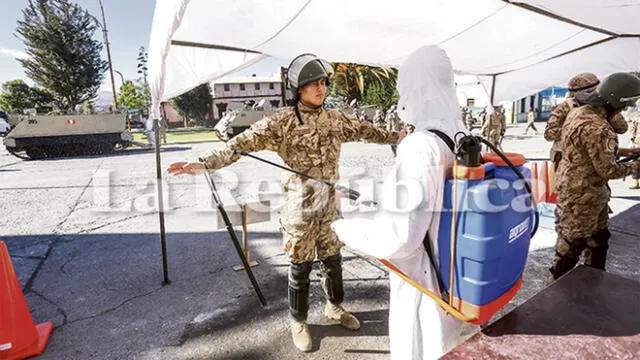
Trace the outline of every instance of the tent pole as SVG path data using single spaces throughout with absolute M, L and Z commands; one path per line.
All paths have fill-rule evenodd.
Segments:
M 168 277 L 168 263 L 167 258 L 166 237 L 164 215 L 163 193 L 160 148 L 160 134 L 159 119 L 155 118 L 154 121 L 155 155 L 156 165 L 157 189 L 158 199 L 158 209 L 160 229 L 163 270 L 163 285 L 169 285 L 170 281 Z M 161 109 L 161 116 L 165 117 L 164 108 L 163 106 Z
M 285 107 L 287 106 L 286 101 L 286 84 L 285 86 L 286 78 L 286 71 L 288 70 L 283 67 L 280 67 L 281 83 L 281 84 L 282 106 Z

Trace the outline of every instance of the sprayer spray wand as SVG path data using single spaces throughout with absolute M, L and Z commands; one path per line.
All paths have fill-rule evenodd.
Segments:
M 329 181 L 321 179 L 316 178 L 302 172 L 286 167 L 251 154 L 245 151 L 241 150 L 233 150 L 234 154 L 236 154 L 252 158 L 257 160 L 279 168 L 293 173 L 304 177 L 324 184 L 334 188 L 337 191 L 345 195 L 351 200 L 355 201 L 360 197 L 360 193 L 357 191 Z M 367 205 L 377 205 L 377 203 L 373 201 L 363 201 L 362 204 Z

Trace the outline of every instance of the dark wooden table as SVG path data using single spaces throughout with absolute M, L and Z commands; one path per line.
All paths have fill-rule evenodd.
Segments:
M 539 293 L 474 336 L 450 351 L 441 359 L 545 359 L 640 359 L 640 282 L 628 279 L 585 266 L 579 266 Z

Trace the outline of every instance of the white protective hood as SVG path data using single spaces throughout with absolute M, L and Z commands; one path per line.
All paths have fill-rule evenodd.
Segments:
M 459 131 L 464 131 L 455 97 L 452 78 L 453 72 L 448 58 L 443 50 L 434 46 L 424 46 L 413 53 L 400 65 L 398 87 L 400 96 L 398 111 L 403 120 L 416 125 L 418 131 L 406 137 L 398 147 L 395 166 L 382 187 L 381 200 L 382 207 L 372 219 L 358 215 L 334 222 L 332 226 L 341 241 L 351 248 L 374 257 L 388 259 L 403 272 L 431 291 L 438 293 L 437 280 L 422 242 L 428 231 L 435 258 L 438 254 L 437 237 L 442 205 L 445 179 L 453 163 L 453 154 L 441 139 L 423 130 L 436 128 L 452 136 Z M 390 272 L 390 300 L 389 333 L 392 359 L 436 359 L 479 328 L 460 321 L 448 315 L 430 298 L 394 274 Z
M 454 85 L 453 69 L 450 61 L 444 50 L 434 46 L 424 46 L 415 51 L 403 62 L 398 75 L 397 87 L 399 95 L 398 108 L 397 113 L 404 122 L 412 124 L 420 131 L 435 129 L 442 131 L 453 139 L 457 132 L 467 132 L 463 124 Z

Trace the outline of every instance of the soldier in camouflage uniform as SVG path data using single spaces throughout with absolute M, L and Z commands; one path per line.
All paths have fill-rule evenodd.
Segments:
M 395 103 L 387 110 L 387 114 L 385 120 L 386 125 L 388 131 L 400 131 L 404 128 L 404 124 L 401 120 L 397 113 L 397 109 Z M 392 151 L 395 157 L 396 154 L 397 144 L 391 145 Z
M 565 101 L 559 104 L 553 109 L 548 121 L 544 132 L 544 136 L 547 141 L 553 141 L 550 156 L 553 166 L 554 171 L 557 170 L 562 154 L 560 143 L 562 127 L 567 116 L 571 110 L 582 105 L 574 97 L 576 92 L 591 92 L 595 91 L 597 86 L 600 82 L 598 78 L 593 73 L 582 73 L 573 77 L 569 80 L 568 87 L 569 90 L 568 97 Z M 615 133 L 622 134 L 626 132 L 628 128 L 627 123 L 621 114 L 617 114 L 611 119 L 610 123 Z
M 606 185 L 608 180 L 640 173 L 640 162 L 616 163 L 617 155 L 628 156 L 634 152 L 629 149 L 618 149 L 617 136 L 608 120 L 625 108 L 634 99 L 640 98 L 640 79 L 628 73 L 616 73 L 605 79 L 595 92 L 589 93 L 585 92 L 575 94 L 577 100 L 584 105 L 571 111 L 562 127 L 561 147 L 563 152 L 556 177 L 558 198 L 556 213 L 556 231 L 558 235 L 553 263 L 550 272 L 555 280 L 574 267 L 583 251 L 586 265 L 604 270 L 610 234 L 608 227 L 608 201 L 611 193 Z
M 473 127 L 474 122 L 473 115 L 471 111 L 471 110 L 466 107 L 463 110 L 462 115 L 465 126 L 469 131 L 471 131 Z
M 297 98 L 294 108 L 281 111 L 254 124 L 247 130 L 230 140 L 223 149 L 209 151 L 201 155 L 199 163 L 175 163 L 170 166 L 169 172 L 174 174 L 194 173 L 193 169 L 219 169 L 235 162 L 241 157 L 232 150 L 252 152 L 266 150 L 277 152 L 287 166 L 316 178 L 336 182 L 339 177 L 339 156 L 342 143 L 362 140 L 383 144 L 394 144 L 399 142 L 400 133 L 381 129 L 368 122 L 359 120 L 340 111 L 323 108 L 331 65 L 313 55 L 306 54 L 298 57 L 289 66 L 287 84 Z M 360 326 L 359 320 L 340 305 L 343 300 L 342 261 L 340 250 L 343 245 L 337 238 L 330 226 L 340 215 L 334 189 L 296 174 L 289 176 L 285 184 L 286 200 L 280 221 L 283 233 L 284 249 L 290 259 L 289 278 L 289 305 L 292 318 L 291 327 L 293 342 L 301 351 L 310 351 L 312 346 L 310 333 L 306 323 L 310 282 L 309 277 L 314 259 L 321 261 L 322 284 L 327 300 L 325 311 L 326 317 L 339 321 L 346 329 L 357 330 Z
M 495 146 L 499 146 L 500 139 L 504 134 L 506 130 L 506 126 L 505 117 L 502 111 L 502 106 L 497 106 L 493 112 L 487 115 L 487 119 L 484 124 L 482 131 L 483 136 L 491 143 Z
M 640 113 L 636 112 L 631 116 L 632 123 L 631 125 L 630 138 L 631 146 L 634 148 L 640 148 Z M 636 176 L 633 176 L 631 186 L 628 188 L 633 189 L 640 189 L 640 178 Z
M 373 119 L 373 124 L 378 127 L 383 129 L 386 128 L 385 120 L 380 109 L 376 109 Z

